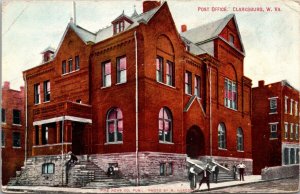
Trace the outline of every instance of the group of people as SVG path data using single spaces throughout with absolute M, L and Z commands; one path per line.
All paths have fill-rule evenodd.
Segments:
M 205 168 L 200 171 L 199 173 L 197 172 L 199 168 L 196 171 L 196 165 L 194 164 L 193 163 L 189 170 L 189 175 L 190 185 L 191 189 L 195 189 L 197 185 L 196 176 L 200 176 L 200 178 L 202 174 L 202 177 L 199 182 L 199 184 L 198 191 L 203 183 L 206 183 L 208 188 L 209 191 L 210 189 L 210 176 L 212 173 L 212 182 L 213 180 L 216 184 L 218 182 L 219 166 L 216 164 L 214 165 L 210 168 L 209 164 L 206 164 Z M 244 163 L 243 162 L 239 162 L 241 163 L 237 165 L 235 163 L 233 166 L 234 180 L 236 179 L 236 175 L 237 169 L 239 170 L 240 180 L 240 181 L 244 181 L 244 172 L 246 167 Z

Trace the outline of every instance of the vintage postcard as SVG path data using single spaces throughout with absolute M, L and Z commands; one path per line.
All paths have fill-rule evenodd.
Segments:
M 300 4 L 297 0 L 262 1 L 222 0 L 218 1 L 198 0 L 160 0 L 154 1 L 136 0 L 88 0 L 84 1 L 58 0 L 47 1 L 3 0 L 2 5 L 2 66 L 1 136 L 2 192 L 89 193 L 188 193 L 192 192 L 233 193 L 282 193 L 299 191 L 299 110 L 300 98 L 299 37 L 300 29 L 299 22 Z

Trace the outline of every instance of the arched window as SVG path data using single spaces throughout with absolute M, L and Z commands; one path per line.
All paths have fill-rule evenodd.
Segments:
M 172 142 L 172 115 L 170 111 L 170 110 L 165 107 L 164 107 L 160 109 L 159 116 L 159 120 L 158 124 L 159 128 L 159 141 L 162 142 Z
M 220 123 L 218 127 L 218 147 L 222 149 L 226 149 L 226 129 L 224 123 Z
M 118 108 L 113 108 L 108 111 L 106 123 L 106 139 L 108 143 L 113 142 L 120 142 L 120 144 L 123 140 L 123 116 L 122 111 Z
M 237 150 L 239 151 L 243 151 L 244 149 L 244 141 L 243 132 L 242 128 L 238 128 L 237 131 Z

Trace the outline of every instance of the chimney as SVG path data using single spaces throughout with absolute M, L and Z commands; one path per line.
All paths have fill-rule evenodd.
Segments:
M 9 89 L 10 89 L 10 82 L 9 81 L 5 81 L 4 83 L 4 87 L 2 88 Z
M 264 87 L 265 82 L 263 81 L 265 80 L 262 80 L 258 81 L 258 86 L 260 87 Z
M 187 25 L 183 24 L 182 26 L 181 24 L 181 32 L 183 32 L 187 31 Z
M 144 1 L 143 4 L 143 13 L 153 9 L 161 5 L 161 2 L 159 1 Z

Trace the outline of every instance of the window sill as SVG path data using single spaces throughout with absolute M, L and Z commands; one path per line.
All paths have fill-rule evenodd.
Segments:
M 106 145 L 112 145 L 119 144 L 123 144 L 123 142 L 107 142 L 103 144 Z
M 70 72 L 65 73 L 60 76 L 63 76 L 68 75 L 79 71 L 81 69 L 76 69 L 78 70 L 74 70 Z
M 237 152 L 245 153 L 244 152 L 244 150 L 237 150 Z
M 128 81 L 124 82 L 114 84 L 116 85 L 120 85 L 128 83 L 126 82 Z
M 51 100 L 47 101 L 44 101 L 43 104 L 51 102 L 49 101 Z
M 1 148 L 5 148 L 5 146 L 1 146 Z
M 278 140 L 278 138 L 269 138 L 269 140 Z
M 278 112 L 270 112 L 269 115 L 276 114 L 278 114 Z
M 174 143 L 173 142 L 159 141 L 160 144 L 165 144 L 174 145 Z
M 11 148 L 16 149 L 21 149 L 23 147 L 16 147 L 14 146 Z
M 227 150 L 226 148 L 218 148 L 218 150 L 224 151 L 228 151 Z
M 64 144 L 65 145 L 72 145 L 72 143 L 70 142 L 66 142 L 62 143 L 50 144 L 36 145 L 31 146 L 35 148 L 41 147 L 45 147 L 56 146 Z
M 158 83 L 165 86 L 175 89 L 176 89 L 176 87 L 171 85 L 169 85 L 165 83 L 158 81 L 156 82 Z
M 1 122 L 1 124 L 6 125 L 6 122 Z
M 229 109 L 237 112 L 239 110 L 232 108 L 228 107 L 224 105 L 224 107 L 228 108 Z
M 100 88 L 103 89 L 111 87 L 111 85 L 109 86 L 104 86 Z
M 21 127 L 23 125 L 19 124 L 14 124 L 14 123 L 11 125 Z

